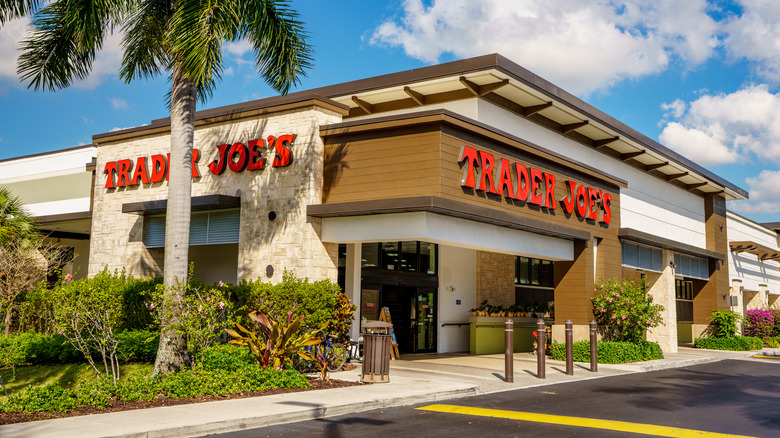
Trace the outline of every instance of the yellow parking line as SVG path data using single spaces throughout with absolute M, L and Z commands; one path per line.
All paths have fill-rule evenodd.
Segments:
M 680 428 L 628 422 L 544 414 L 490 409 L 438 404 L 416 408 L 420 410 L 498 418 L 544 423 L 609 430 L 667 437 L 689 438 L 694 437 L 728 437 L 733 438 L 737 437 L 748 438 L 741 435 L 734 435 Z

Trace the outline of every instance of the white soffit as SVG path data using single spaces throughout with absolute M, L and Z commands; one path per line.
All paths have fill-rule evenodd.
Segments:
M 416 240 L 442 244 L 458 247 L 554 260 L 573 260 L 573 242 L 569 240 L 526 232 L 468 220 L 426 212 L 405 213 L 323 218 L 321 235 L 323 242 L 344 243 L 393 241 L 412 241 Z

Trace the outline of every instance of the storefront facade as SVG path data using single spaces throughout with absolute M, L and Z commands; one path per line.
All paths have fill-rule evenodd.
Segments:
M 261 278 L 278 281 L 285 269 L 312 279 L 330 278 L 341 283 L 367 321 L 378 317 L 381 308 L 390 310 L 401 350 L 407 352 L 469 351 L 469 310 L 485 300 L 497 306 L 541 304 L 554 313 L 553 337 L 561 339 L 564 320 L 574 321 L 576 338 L 585 338 L 595 286 L 604 279 L 649 279 L 655 300 L 665 306 L 664 325 L 647 334 L 666 351 L 676 351 L 678 340 L 699 335 L 713 310 L 728 307 L 729 278 L 726 200 L 746 199 L 746 192 L 496 54 L 200 112 L 196 121 L 190 261 L 195 264 L 195 274 L 208 282 Z M 159 275 L 164 268 L 162 238 L 167 190 L 165 172 L 170 136 L 169 121 L 159 119 L 147 126 L 93 136 L 96 152 L 89 272 L 125 267 L 133 275 Z

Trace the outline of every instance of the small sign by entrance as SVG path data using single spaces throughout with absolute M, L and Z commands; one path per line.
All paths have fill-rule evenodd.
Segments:
M 398 349 L 398 345 L 396 337 L 392 327 L 391 326 L 390 331 L 393 337 L 392 340 L 391 359 L 397 359 L 401 356 Z M 380 313 L 379 321 L 383 321 L 392 324 L 392 320 L 389 307 L 383 307 Z

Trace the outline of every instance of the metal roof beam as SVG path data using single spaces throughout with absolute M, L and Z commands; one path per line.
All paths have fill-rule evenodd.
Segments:
M 615 136 L 615 137 L 604 139 L 594 140 L 593 143 L 593 147 L 597 149 L 604 147 L 619 140 L 619 136 Z
M 551 101 L 538 105 L 523 107 L 523 114 L 527 117 L 528 117 L 536 113 L 553 106 L 553 103 L 554 102 Z
M 690 173 L 686 172 L 681 173 L 668 175 L 666 176 L 666 180 L 669 182 L 679 179 L 688 175 Z
M 509 84 L 509 80 L 505 79 L 499 82 L 487 84 L 480 86 L 473 82 L 468 80 L 465 76 L 460 76 L 459 81 L 476 97 L 481 97 L 506 85 Z
M 365 101 L 360 99 L 356 96 L 352 96 L 352 100 L 364 111 L 368 114 L 372 114 L 374 111 L 374 105 L 371 104 Z
M 646 151 L 643 150 L 641 151 L 632 152 L 628 153 L 624 153 L 620 155 L 620 159 L 623 161 L 627 161 L 633 158 L 646 154 Z
M 425 95 L 422 94 L 413 90 L 408 86 L 404 86 L 404 91 L 418 106 L 422 106 L 425 105 Z
M 562 125 L 561 124 L 560 131 L 563 134 L 567 134 L 573 131 L 589 124 L 589 120 L 585 120 L 585 121 L 574 123 Z

